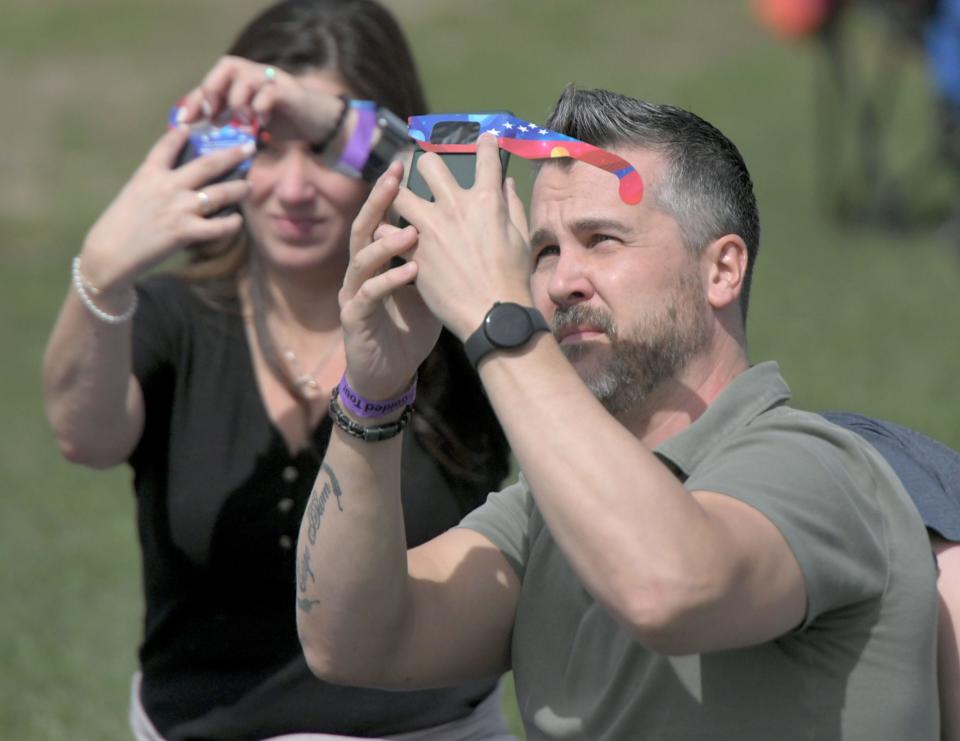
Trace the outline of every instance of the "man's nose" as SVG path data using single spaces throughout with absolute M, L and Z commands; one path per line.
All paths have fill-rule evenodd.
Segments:
M 589 276 L 588 262 L 587 257 L 582 250 L 572 249 L 565 250 L 561 249 L 560 255 L 556 261 L 548 282 L 548 293 L 554 304 L 560 307 L 564 307 L 587 301 L 594 295 L 594 288 Z

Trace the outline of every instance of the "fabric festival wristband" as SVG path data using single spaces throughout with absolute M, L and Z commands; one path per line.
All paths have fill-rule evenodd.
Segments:
M 412 405 L 415 399 L 417 380 L 416 375 L 406 391 L 400 396 L 394 399 L 373 401 L 363 398 L 349 386 L 345 372 L 337 388 L 339 397 L 344 407 L 354 415 L 361 418 L 376 418 L 386 416 L 399 409 Z
M 370 155 L 372 140 L 377 118 L 376 113 L 377 105 L 374 101 L 364 100 L 350 100 L 350 108 L 357 111 L 357 121 L 351 136 L 344 148 L 334 169 L 343 174 L 355 179 L 361 178 L 364 167 Z

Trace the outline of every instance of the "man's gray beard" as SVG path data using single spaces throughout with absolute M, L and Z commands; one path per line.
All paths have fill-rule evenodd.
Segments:
M 587 342 L 560 346 L 566 357 L 573 363 L 594 353 L 603 353 L 604 357 L 596 369 L 578 368 L 582 379 L 592 393 L 611 414 L 617 415 L 634 409 L 647 399 L 661 383 L 677 376 L 697 353 L 708 344 L 710 331 L 705 298 L 695 275 L 683 275 L 665 308 L 654 316 L 639 318 L 624 336 L 620 336 L 611 316 L 605 312 L 580 305 L 557 309 L 554 316 L 555 330 L 570 324 L 591 324 L 602 328 L 609 338 L 609 345 L 597 346 Z

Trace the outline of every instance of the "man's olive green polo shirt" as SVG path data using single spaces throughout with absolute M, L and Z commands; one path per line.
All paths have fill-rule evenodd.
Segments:
M 466 517 L 462 525 L 484 534 L 499 547 L 523 581 L 511 647 L 519 707 L 530 739 L 559 739 L 684 741 L 690 739 L 765 741 L 797 739 L 878 741 L 935 740 L 938 735 L 935 648 L 937 605 L 934 564 L 923 525 L 898 480 L 880 456 L 857 436 L 814 415 L 785 406 L 790 393 L 775 363 L 763 363 L 739 375 L 697 421 L 654 451 L 690 490 L 707 490 L 735 497 L 762 512 L 783 534 L 804 575 L 809 602 L 803 624 L 772 642 L 741 649 L 673 657 L 650 652 L 615 622 L 582 586 L 549 533 L 524 478 Z

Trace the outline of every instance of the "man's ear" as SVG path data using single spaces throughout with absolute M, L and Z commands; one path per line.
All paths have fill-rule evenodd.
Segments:
M 707 272 L 707 301 L 715 309 L 722 309 L 737 301 L 743 288 L 749 258 L 746 245 L 742 238 L 734 234 L 727 234 L 709 243 L 705 249 L 702 256 Z

